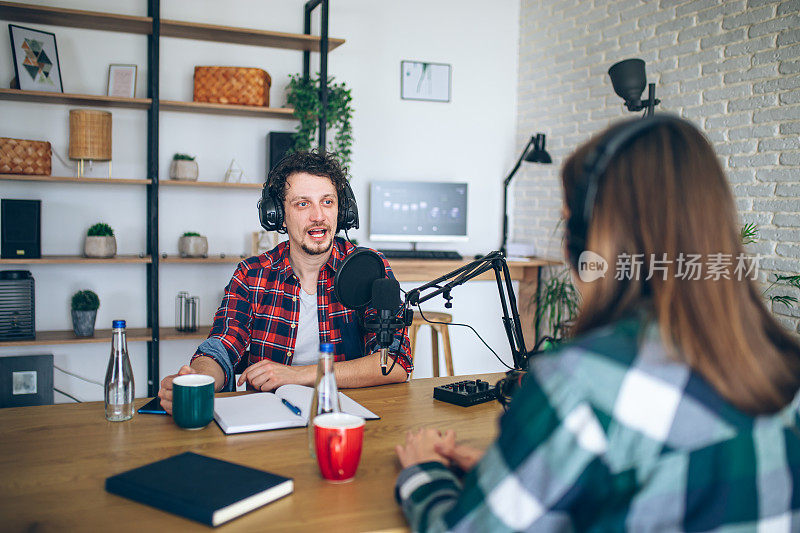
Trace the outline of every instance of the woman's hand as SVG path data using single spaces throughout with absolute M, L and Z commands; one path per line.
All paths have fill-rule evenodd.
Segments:
M 438 430 L 430 428 L 423 428 L 416 431 L 407 431 L 405 445 L 396 445 L 396 452 L 403 468 L 426 462 L 436 461 L 446 465 L 448 464 L 448 459 L 434 450 L 437 444 L 441 445 L 448 449 L 455 445 L 455 435 L 453 431 L 449 430 L 443 434 Z
M 451 465 L 459 468 L 464 472 L 470 471 L 481 459 L 485 452 L 476 448 L 469 446 L 456 444 L 453 433 L 453 440 L 445 439 L 439 442 L 435 443 L 434 448 L 435 452 L 449 460 Z

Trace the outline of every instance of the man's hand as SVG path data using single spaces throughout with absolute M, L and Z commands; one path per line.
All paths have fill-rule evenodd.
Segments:
M 261 391 L 272 391 L 285 384 L 298 384 L 310 386 L 314 385 L 316 373 L 316 366 L 312 365 L 308 366 L 290 366 L 281 364 L 268 359 L 264 359 L 246 368 L 242 373 L 237 383 L 240 386 L 246 382 L 255 389 Z
M 396 445 L 396 452 L 403 468 L 426 462 L 437 461 L 447 465 L 448 459 L 435 451 L 436 444 L 440 444 L 444 446 L 453 446 L 455 441 L 455 435 L 453 431 L 449 430 L 443 434 L 437 430 L 430 428 L 425 428 L 415 431 L 407 431 L 405 445 Z
M 160 402 L 162 406 L 168 414 L 172 415 L 172 398 L 173 380 L 180 375 L 192 374 L 196 374 L 200 373 L 188 365 L 182 366 L 177 374 L 166 376 L 161 382 L 161 387 L 157 396 L 162 400 Z

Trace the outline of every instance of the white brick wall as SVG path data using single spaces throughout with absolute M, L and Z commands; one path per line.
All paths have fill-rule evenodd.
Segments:
M 511 241 L 533 242 L 541 254 L 561 257 L 559 164 L 580 143 L 616 119 L 630 116 L 612 88 L 606 69 L 619 60 L 636 57 L 646 60 L 648 81 L 656 83 L 657 97 L 663 101 L 656 111 L 669 111 L 687 118 L 704 130 L 715 146 L 733 188 L 742 223 L 753 222 L 760 226 L 760 241 L 749 249 L 763 255 L 761 277 L 800 273 L 800 0 L 522 0 L 518 92 L 518 151 L 533 133 L 545 131 L 554 166 L 524 165 L 513 183 Z M 779 320 L 794 331 L 800 331 L 800 310 L 777 306 L 774 311 Z M 779 292 L 800 297 L 800 292 L 782 288 Z

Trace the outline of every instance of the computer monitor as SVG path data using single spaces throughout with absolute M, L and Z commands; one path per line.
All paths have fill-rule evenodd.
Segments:
M 467 240 L 467 183 L 414 181 L 377 181 L 370 184 L 370 199 L 369 240 L 374 241 L 419 242 L 446 242 Z

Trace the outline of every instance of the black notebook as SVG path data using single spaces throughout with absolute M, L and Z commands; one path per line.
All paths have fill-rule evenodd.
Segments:
M 107 491 L 191 519 L 213 526 L 219 525 L 293 492 L 293 479 L 193 453 L 187 452 L 107 478 L 105 487 Z

